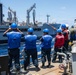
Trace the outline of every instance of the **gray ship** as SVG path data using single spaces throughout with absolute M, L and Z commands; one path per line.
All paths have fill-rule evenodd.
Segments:
M 27 30 L 30 26 L 31 27 L 34 29 L 34 35 L 35 33 L 38 37 L 39 39 L 41 37 L 43 33 L 42 32 L 44 28 L 48 28 L 49 30 L 49 34 L 53 36 L 55 36 L 56 32 L 57 31 L 53 29 L 52 26 L 56 28 L 57 30 L 59 28 L 61 24 L 56 24 L 58 23 L 53 24 L 49 24 L 49 15 L 47 15 L 47 23 L 42 24 L 42 26 L 40 26 L 36 23 L 35 18 L 35 12 L 36 4 L 34 3 L 27 11 L 27 19 L 26 23 L 27 21 L 26 25 L 20 26 L 17 27 L 26 35 L 27 34 Z M 9 6 L 8 11 L 9 9 L 8 14 L 8 22 L 3 21 L 3 14 L 2 10 L 3 12 L 2 7 L 3 6 L 0 2 L 0 44 L 8 42 L 7 41 L 7 37 L 3 37 L 3 32 L 8 29 L 12 22 L 18 23 L 16 22 L 18 22 L 16 14 L 16 11 L 13 11 Z M 33 25 L 29 26 L 30 24 L 30 17 L 29 19 L 30 15 L 30 12 L 33 11 Z M 13 14 L 13 19 L 12 16 L 12 12 Z
M 44 28 L 48 28 L 49 30 L 49 34 L 53 36 L 53 38 L 56 34 L 56 30 L 55 30 L 50 26 L 53 26 L 58 29 L 59 28 L 61 24 L 48 24 L 50 25 L 46 24 L 41 25 L 43 26 L 37 27 L 33 27 L 34 31 L 34 35 L 35 33 L 38 37 L 39 39 L 43 34 L 43 30 Z M 9 28 L 9 26 L 2 25 L 1 27 L 0 25 L 0 45 L 2 43 L 6 43 L 7 41 L 7 37 L 3 37 L 3 32 Z M 18 26 L 18 27 L 26 36 L 27 33 L 27 29 L 30 27 L 28 26 Z
M 69 60 L 67 60 L 67 57 L 65 53 L 57 53 L 58 55 L 62 55 L 63 57 L 63 63 L 57 63 L 59 62 L 55 63 L 50 63 L 52 64 L 51 67 L 46 69 L 46 66 L 45 69 L 41 68 L 40 67 L 40 71 L 36 72 L 32 64 L 32 62 L 29 67 L 29 69 L 28 67 L 29 72 L 23 70 L 23 64 L 20 63 L 21 67 L 21 72 L 20 70 L 19 74 L 17 72 L 13 73 L 12 71 L 12 75 L 72 75 L 76 75 L 76 70 L 75 72 L 76 66 L 75 68 L 76 60 L 76 49 L 75 51 L 76 47 L 76 41 L 74 41 L 74 43 L 72 47 L 72 54 L 71 52 L 67 52 L 67 53 L 69 56 Z M 56 34 L 56 30 L 53 29 L 54 26 L 56 29 L 60 28 L 61 24 L 56 24 L 58 23 L 52 24 L 48 24 L 48 19 L 49 15 L 47 15 L 47 23 L 43 24 L 41 25 L 43 26 L 36 26 L 35 21 L 35 11 L 34 9 L 33 15 L 34 19 L 33 17 L 34 23 L 34 25 L 32 26 L 34 30 L 34 35 L 35 33 L 38 37 L 39 39 L 43 34 L 43 30 L 44 28 L 48 28 L 49 30 L 49 34 L 53 36 L 53 38 Z M 7 41 L 7 37 L 3 37 L 3 32 L 8 29 L 10 24 L 11 24 L 11 16 L 9 19 L 10 22 L 8 22 L 8 25 L 4 24 L 2 24 L 3 22 L 2 23 L 3 19 L 2 8 L 2 4 L 0 4 L 0 44 L 6 43 Z M 7 67 L 8 61 L 8 56 L 1 56 L 0 59 L 0 72 L 1 74 L 0 75 L 7 75 L 9 74 L 5 74 L 8 73 L 8 65 Z M 28 24 L 29 26 L 29 20 L 30 22 L 29 17 L 29 11 L 31 11 L 34 7 L 35 9 L 35 4 L 30 8 L 32 9 L 27 10 L 27 25 L 25 26 L 18 26 L 18 27 L 26 36 L 27 33 L 27 29 L 29 28 Z M 11 12 L 12 11 L 14 14 L 14 22 L 16 22 L 16 13 L 14 12 L 9 8 Z M 39 68 L 41 65 L 41 61 L 40 60 L 42 59 L 38 58 L 39 64 Z M 3 46 L 2 50 L 6 47 L 3 45 L 0 46 L 2 47 Z M 40 53 L 42 52 L 38 51 L 38 55 L 40 55 Z M 21 56 L 20 62 L 21 61 L 23 60 Z M 53 54 L 54 53 L 51 53 L 51 57 Z M 40 49 L 39 46 L 38 49 Z M 53 52 L 53 47 L 52 50 Z M 6 60 L 6 64 L 5 62 Z M 23 41 L 23 38 L 22 39 Z M 47 65 L 47 62 L 46 63 Z M 5 69 L 2 69 L 3 68 Z

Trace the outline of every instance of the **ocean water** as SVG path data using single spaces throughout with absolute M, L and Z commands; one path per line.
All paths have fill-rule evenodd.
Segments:
M 7 44 L 4 44 L 0 45 L 0 55 L 8 55 L 8 48 Z M 24 48 L 24 44 L 22 44 L 20 48 L 20 53 Z M 37 51 L 40 51 L 40 45 L 37 45 Z
M 8 48 L 7 44 L 1 44 L 0 47 L 0 56 L 3 55 L 8 55 Z M 41 58 L 41 49 L 40 45 L 41 47 L 40 42 L 37 42 L 37 45 L 35 46 L 37 46 L 38 58 Z M 20 52 L 20 58 L 23 58 L 24 52 L 23 51 L 24 47 L 24 43 L 21 43 Z M 24 59 L 20 60 L 20 63 L 23 64 L 24 63 Z M 51 47 L 55 46 L 54 45 L 54 41 L 53 39 Z M 29 60 L 32 61 L 32 59 Z M 51 53 L 53 53 L 52 51 Z

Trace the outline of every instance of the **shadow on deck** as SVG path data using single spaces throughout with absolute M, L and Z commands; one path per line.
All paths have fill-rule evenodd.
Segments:
M 38 72 L 36 69 L 33 65 L 29 66 L 27 70 L 25 72 L 24 68 L 22 68 L 20 74 L 18 74 L 19 75 L 63 75 L 63 73 L 64 71 L 59 69 L 59 64 L 61 63 L 51 63 L 51 67 L 49 68 L 46 67 L 47 63 L 47 61 L 44 68 L 41 68 L 41 62 L 39 62 L 39 66 L 40 70 Z M 17 74 L 11 74 L 13 75 L 17 75 Z M 70 74 L 69 73 L 69 75 L 70 75 Z

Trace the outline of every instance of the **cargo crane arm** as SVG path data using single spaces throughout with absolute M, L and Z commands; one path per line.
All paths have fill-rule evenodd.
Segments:
M 11 10 L 9 6 L 8 9 L 8 10 L 14 14 L 14 11 L 12 9 Z
M 34 7 L 35 8 L 36 8 L 36 4 L 34 2 L 34 5 L 29 8 L 31 9 L 28 9 L 29 14 L 30 13 Z
M 27 11 L 27 25 L 29 25 L 30 21 L 30 12 L 34 9 L 32 8 L 36 8 L 36 4 L 34 2 L 34 5 L 30 7 Z
M 9 6 L 8 9 L 12 14 L 13 12 L 14 18 L 15 19 L 13 19 L 16 24 L 17 19 L 16 15 L 16 11 L 13 11 Z
M 36 15 L 35 10 L 34 8 L 33 13 L 33 21 L 34 25 L 36 25 L 35 20 L 35 13 Z

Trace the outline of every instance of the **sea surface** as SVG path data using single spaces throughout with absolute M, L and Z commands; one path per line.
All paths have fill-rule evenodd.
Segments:
M 8 47 L 7 43 L 5 44 L 0 44 L 0 56 L 7 55 L 8 55 Z M 24 49 L 24 43 L 21 43 L 20 52 L 20 60 L 21 58 L 20 63 L 23 64 L 24 62 L 24 58 L 23 60 L 24 55 L 23 57 L 24 53 L 23 51 Z M 41 46 L 39 41 L 38 40 L 36 47 L 37 45 L 38 58 L 38 59 L 41 58 Z M 53 48 L 54 44 L 54 39 L 53 39 L 51 47 Z M 33 59 L 30 59 L 30 63 L 32 60 Z M 53 52 L 52 50 L 51 55 Z
M 0 55 L 8 55 L 8 47 L 7 43 L 3 44 L 0 44 Z M 36 44 L 37 48 L 37 52 L 41 51 L 41 47 L 40 42 L 37 42 L 37 46 Z M 20 52 L 24 49 L 24 43 L 21 43 Z M 51 47 L 53 47 L 54 43 L 54 41 L 53 39 Z

